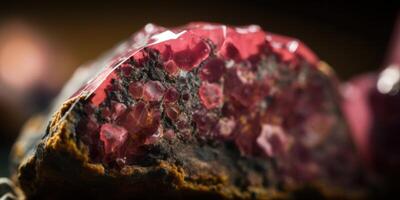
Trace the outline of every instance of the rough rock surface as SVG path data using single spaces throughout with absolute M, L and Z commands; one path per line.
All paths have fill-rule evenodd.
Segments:
M 189 197 L 220 199 L 260 199 L 291 198 L 297 196 L 336 198 L 353 198 L 362 196 L 362 172 L 344 120 L 340 108 L 340 100 L 336 87 L 335 77 L 329 67 L 318 59 L 304 44 L 297 40 L 263 31 L 258 26 L 234 27 L 216 24 L 193 23 L 182 27 L 168 29 L 150 24 L 111 52 L 91 65 L 93 72 L 89 81 L 64 102 L 51 119 L 45 135 L 36 148 L 20 165 L 18 175 L 19 183 L 28 197 L 35 198 L 73 197 L 110 198 L 125 198 L 129 197 L 185 199 Z

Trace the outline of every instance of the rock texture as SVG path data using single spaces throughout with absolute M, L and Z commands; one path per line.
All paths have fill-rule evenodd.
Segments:
M 263 31 L 258 26 L 234 27 L 216 24 L 194 23 L 181 27 L 168 29 L 150 24 L 111 52 L 91 65 L 90 80 L 65 101 L 53 116 L 44 136 L 33 153 L 20 164 L 18 175 L 20 185 L 29 198 L 73 198 L 78 197 L 101 198 L 150 198 L 185 199 L 189 198 L 234 199 L 282 199 L 298 197 L 353 198 L 362 197 L 362 171 L 340 110 L 340 98 L 337 91 L 335 78 L 329 67 L 318 59 L 305 45 L 298 40 Z

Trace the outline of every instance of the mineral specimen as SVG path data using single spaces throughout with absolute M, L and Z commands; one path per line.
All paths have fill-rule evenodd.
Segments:
M 86 84 L 65 101 L 51 119 L 45 135 L 32 155 L 21 164 L 19 170 L 19 182 L 28 197 L 55 198 L 80 196 L 96 198 L 176 198 L 249 199 L 288 198 L 306 193 L 312 197 L 350 198 L 361 194 L 363 182 L 361 169 L 340 109 L 340 98 L 337 91 L 335 78 L 329 67 L 318 59 L 305 45 L 298 40 L 263 31 L 258 26 L 234 27 L 217 24 L 194 23 L 181 27 L 168 29 L 150 24 L 106 56 L 91 64 L 91 69 L 96 72 Z

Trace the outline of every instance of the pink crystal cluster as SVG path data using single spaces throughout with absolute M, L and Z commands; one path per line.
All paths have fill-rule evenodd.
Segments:
M 101 80 L 97 77 L 84 88 L 91 88 L 92 92 L 83 105 L 84 114 L 77 127 L 77 133 L 89 147 L 93 160 L 107 165 L 132 163 L 135 159 L 144 153 L 147 147 L 162 141 L 192 141 L 200 139 L 234 143 L 241 155 L 261 156 L 277 159 L 281 173 L 304 179 L 312 178 L 321 174 L 321 166 L 333 164 L 326 161 L 334 158 L 345 162 L 348 149 L 323 144 L 329 139 L 333 144 L 337 139 L 332 133 L 341 128 L 334 91 L 331 81 L 318 70 L 318 58 L 300 41 L 266 32 L 253 25 L 245 27 L 232 27 L 223 25 L 202 23 L 193 23 L 186 26 L 170 29 L 148 25 L 130 41 L 131 47 L 138 42 L 138 37 L 145 38 L 148 43 L 140 47 L 133 47 L 122 54 L 126 60 L 105 69 L 110 72 Z

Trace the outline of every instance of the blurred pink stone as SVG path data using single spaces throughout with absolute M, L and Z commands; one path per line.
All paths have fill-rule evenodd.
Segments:
M 353 139 L 358 150 L 363 158 L 367 163 L 370 162 L 371 157 L 370 136 L 371 138 L 370 132 L 372 128 L 373 124 L 372 113 L 369 100 L 371 91 L 375 86 L 376 81 L 377 77 L 372 74 L 367 74 L 355 78 L 349 82 L 345 84 L 342 88 L 343 99 L 342 108 L 351 130 Z

